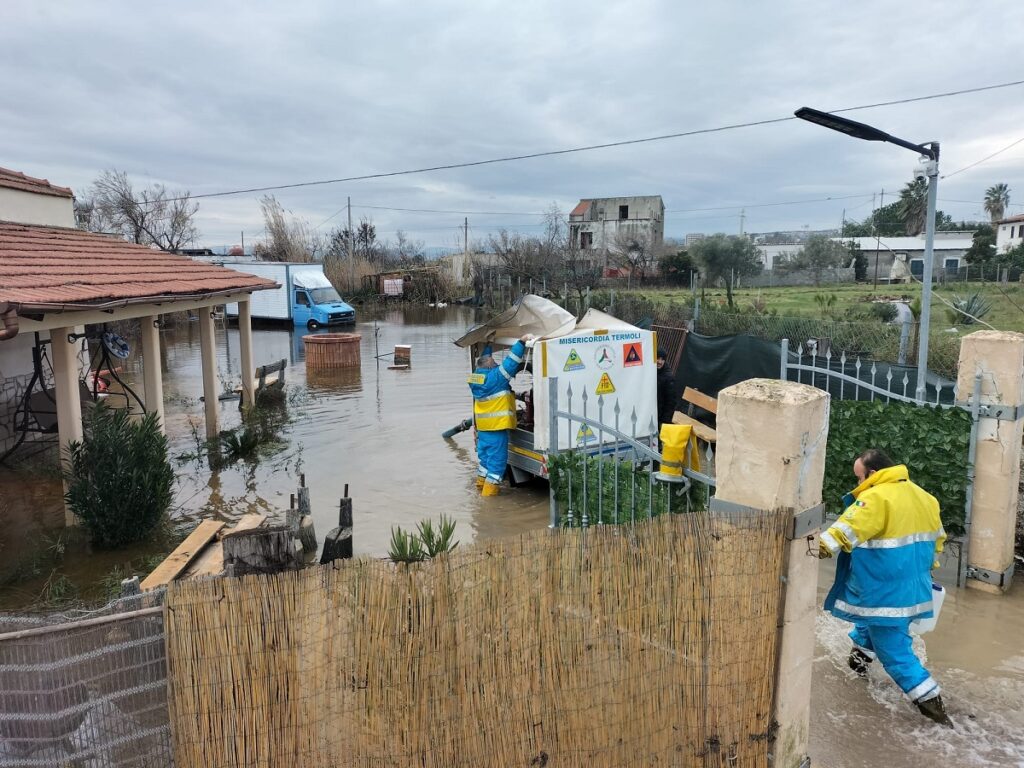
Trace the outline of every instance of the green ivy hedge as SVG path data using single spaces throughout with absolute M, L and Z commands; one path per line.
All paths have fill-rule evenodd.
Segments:
M 839 515 L 842 511 L 841 498 L 857 484 L 851 469 L 855 458 L 867 448 L 879 448 L 908 467 L 911 480 L 936 497 L 940 503 L 942 520 L 947 533 L 962 534 L 967 490 L 968 455 L 971 423 L 970 413 L 959 407 L 941 408 L 882 401 L 840 401 L 832 400 L 823 494 L 828 513 Z

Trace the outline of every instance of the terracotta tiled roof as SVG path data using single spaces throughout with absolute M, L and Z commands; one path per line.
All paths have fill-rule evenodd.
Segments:
M 1002 224 L 1013 223 L 1024 221 L 1024 214 L 1021 214 L 1003 219 L 998 222 L 998 224 Z
M 585 214 L 589 208 L 591 204 L 591 200 L 581 200 L 575 208 L 571 211 L 570 216 L 581 216 Z
M 7 302 L 24 311 L 60 308 L 79 309 L 141 303 L 157 300 L 168 301 L 193 299 L 235 291 L 262 290 L 277 287 L 274 281 L 208 263 L 130 243 L 116 238 L 74 229 L 19 224 L 0 221 L 0 302 Z
M 4 187 L 60 197 L 71 198 L 73 194 L 70 188 L 56 186 L 44 179 L 40 179 L 28 176 L 23 173 L 0 167 L 0 187 Z

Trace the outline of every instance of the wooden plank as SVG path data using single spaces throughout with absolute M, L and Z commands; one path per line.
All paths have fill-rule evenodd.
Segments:
M 219 575 L 224 572 L 223 551 L 222 543 L 214 541 L 209 544 L 181 575 L 179 579 L 188 579 Z M 255 513 L 243 515 L 232 528 L 224 530 L 220 533 L 221 538 L 242 531 L 255 529 L 263 525 L 266 520 L 266 515 Z
M 686 387 L 682 395 L 682 399 L 712 413 L 717 414 L 717 399 L 707 395 L 694 388 Z
M 160 565 L 143 580 L 141 587 L 144 591 L 160 587 L 177 578 L 189 565 L 195 558 L 216 536 L 225 525 L 223 521 L 204 520 L 195 529 Z
M 261 527 L 266 521 L 266 515 L 257 513 L 243 515 L 233 527 L 223 532 L 221 537 L 232 535 L 236 533 Z
M 716 442 L 717 434 L 715 430 L 685 414 L 677 411 L 673 415 L 672 423 L 682 425 L 688 425 L 692 427 L 694 432 L 698 438 L 706 442 L 711 443 Z

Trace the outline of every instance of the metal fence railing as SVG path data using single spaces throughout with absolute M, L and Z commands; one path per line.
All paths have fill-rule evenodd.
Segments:
M 713 466 L 713 454 L 709 444 L 701 457 L 692 457 L 690 451 L 698 449 L 695 442 L 688 445 L 682 461 L 682 475 L 675 475 L 658 471 L 664 460 L 659 448 L 658 431 L 653 418 L 648 424 L 639 424 L 635 408 L 628 413 L 622 412 L 617 402 L 602 395 L 595 397 L 585 389 L 575 394 L 569 385 L 564 398 L 560 398 L 557 377 L 549 379 L 549 431 L 552 448 L 548 458 L 552 526 L 585 527 L 595 525 L 632 523 L 672 512 L 688 512 L 705 508 L 715 486 L 714 475 L 696 470 L 695 466 Z M 570 448 L 558 448 L 561 434 Z

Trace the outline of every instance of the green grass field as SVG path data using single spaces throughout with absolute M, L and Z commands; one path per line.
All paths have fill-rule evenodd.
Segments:
M 879 285 L 876 292 L 871 285 L 852 285 L 739 289 L 733 293 L 737 309 L 748 309 L 755 303 L 764 305 L 764 311 L 783 317 L 823 317 L 815 296 L 819 294 L 835 294 L 836 300 L 827 319 L 842 320 L 863 314 L 872 300 L 884 299 L 897 300 L 912 300 L 920 295 L 920 285 Z M 1024 286 L 1017 284 L 1002 285 L 993 283 L 954 283 L 936 286 L 933 291 L 932 310 L 932 328 L 936 330 L 953 327 L 946 302 L 952 302 L 955 296 L 966 297 L 977 292 L 992 306 L 991 311 L 981 319 L 997 329 L 1024 332 Z M 670 301 L 686 304 L 692 303 L 692 293 L 687 289 L 642 289 L 637 292 L 659 304 Z M 724 289 L 715 288 L 704 290 L 704 307 L 710 304 L 726 306 L 726 293 Z M 956 324 L 961 333 L 986 328 L 979 324 L 968 325 Z

